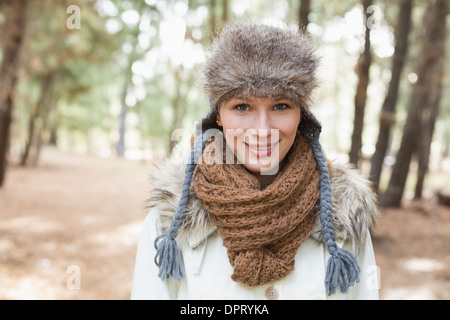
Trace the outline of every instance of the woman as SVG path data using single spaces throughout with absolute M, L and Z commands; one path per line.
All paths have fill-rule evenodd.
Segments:
M 376 203 L 368 183 L 350 168 L 329 162 L 324 156 L 319 141 L 321 126 L 310 110 L 312 90 L 317 86 L 316 71 L 318 60 L 314 50 L 305 37 L 296 32 L 263 25 L 246 23 L 224 28 L 207 58 L 204 71 L 205 87 L 211 106 L 210 113 L 198 123 L 188 163 L 180 156 L 181 150 L 177 147 L 170 157 L 160 165 L 153 181 L 154 190 L 150 202 L 150 208 L 138 246 L 132 294 L 133 299 L 378 299 L 378 279 L 370 231 L 378 215 Z

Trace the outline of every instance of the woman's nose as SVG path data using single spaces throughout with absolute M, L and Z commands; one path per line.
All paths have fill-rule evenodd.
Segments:
M 246 134 L 249 138 L 251 143 L 266 143 L 270 138 L 272 134 L 272 131 L 270 117 L 266 112 L 258 112 L 252 120 L 248 130 L 246 130 Z
M 254 129 L 264 131 L 270 132 L 271 127 L 270 122 L 270 115 L 267 114 L 267 112 L 258 112 L 254 121 L 253 125 Z

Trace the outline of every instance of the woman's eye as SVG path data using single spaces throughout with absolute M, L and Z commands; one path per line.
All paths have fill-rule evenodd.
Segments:
M 276 110 L 284 110 L 289 108 L 290 107 L 286 104 L 277 104 L 275 107 Z
M 246 111 L 248 108 L 248 106 L 244 104 L 240 104 L 236 106 L 235 109 L 239 111 Z

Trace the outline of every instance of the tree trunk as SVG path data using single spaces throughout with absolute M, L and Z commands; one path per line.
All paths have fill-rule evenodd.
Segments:
M 450 152 L 450 139 L 448 138 L 446 138 L 444 143 L 445 145 L 442 152 L 442 158 L 444 159 L 448 157 Z
M 43 138 L 43 134 L 48 131 L 48 126 L 49 118 L 50 114 L 55 107 L 56 105 L 56 98 L 52 97 L 51 99 L 47 98 L 46 107 L 43 112 L 41 116 L 42 120 L 42 126 L 38 129 L 38 133 L 36 136 L 36 141 L 34 149 L 34 153 L 31 160 L 31 164 L 34 168 L 38 165 L 40 158 L 42 147 L 44 143 Z
M 397 154 L 395 165 L 394 165 L 388 186 L 384 194 L 380 198 L 380 204 L 384 207 L 400 207 L 402 198 L 413 153 L 416 147 L 417 137 L 420 133 L 420 122 L 416 111 L 412 110 L 409 114 L 405 125 L 401 144 Z
M 122 158 L 124 157 L 125 151 L 125 141 L 126 123 L 126 119 L 127 115 L 128 107 L 126 103 L 126 98 L 128 91 L 128 85 L 126 82 L 123 87 L 121 102 L 121 109 L 119 123 L 119 139 L 116 148 L 116 153 L 117 157 Z
M 450 139 L 447 134 L 444 134 L 443 143 L 442 149 L 439 162 L 439 170 L 442 170 L 443 168 L 443 163 L 445 159 L 449 156 L 450 150 Z
M 172 108 L 174 117 L 173 117 L 169 139 L 169 153 L 171 152 L 175 144 L 172 140 L 172 134 L 176 129 L 180 129 L 182 124 L 182 120 L 184 117 L 184 113 L 185 109 L 183 107 L 190 90 L 193 86 L 189 84 L 193 79 L 191 75 L 183 80 L 182 77 L 183 71 L 182 66 L 175 67 L 173 72 L 173 76 L 175 80 L 176 85 L 175 90 L 175 94 L 172 100 Z M 183 83 L 188 85 L 185 86 L 186 90 L 183 90 Z
M 372 0 L 362 0 L 363 7 L 365 18 L 365 45 L 364 50 L 359 59 L 356 67 L 356 71 L 358 76 L 358 81 L 355 98 L 355 106 L 354 123 L 351 147 L 349 154 L 349 162 L 358 167 L 358 163 L 362 144 L 362 135 L 364 123 L 364 117 L 367 94 L 367 90 L 369 83 L 369 72 L 372 58 L 371 56 L 370 27 L 367 22 L 371 15 L 368 9 L 372 4 Z
M 216 24 L 217 26 L 216 19 L 216 13 L 215 15 L 216 9 L 216 0 L 210 0 L 210 24 L 211 32 L 214 33 L 215 33 L 216 29 Z
M 417 149 L 418 157 L 418 173 L 414 199 L 418 200 L 422 199 L 422 192 L 425 178 L 429 168 L 429 160 L 432 140 L 434 132 L 436 120 L 439 113 L 441 97 L 442 97 L 442 84 L 445 55 L 445 35 L 443 35 L 442 42 L 436 43 L 437 51 L 439 51 L 441 55 L 441 59 L 436 62 L 436 66 L 434 74 L 433 84 L 431 88 L 432 91 L 429 95 L 430 99 L 429 104 L 426 105 L 422 114 L 422 134 L 419 138 L 418 151 Z M 446 33 L 444 23 L 444 28 L 439 31 Z
M 450 189 L 448 188 L 441 190 L 437 193 L 438 203 L 441 203 L 439 204 L 444 205 L 450 207 Z
M 302 30 L 307 31 L 307 27 L 309 23 L 310 3 L 311 5 L 310 0 L 300 0 L 299 19 L 299 29 Z
M 57 128 L 56 126 L 52 126 L 50 129 L 50 137 L 48 143 L 48 144 L 53 146 L 57 146 L 57 139 L 58 141 L 57 134 Z
M 384 159 L 386 155 L 391 134 L 391 128 L 395 121 L 395 110 L 397 101 L 400 79 L 406 57 L 408 45 L 408 39 L 411 23 L 411 17 L 413 4 L 413 0 L 402 0 L 400 4 L 398 25 L 396 38 L 397 40 L 392 65 L 392 76 L 388 91 L 381 109 L 378 139 L 376 145 L 376 149 L 371 161 L 370 179 L 373 184 L 374 190 L 378 193 L 380 180 Z
M 181 124 L 182 115 L 180 113 L 182 112 L 181 107 L 181 97 L 182 99 L 181 93 L 178 89 L 177 91 L 174 98 L 172 102 L 172 105 L 174 117 L 173 119 L 170 133 L 174 132 L 175 130 L 180 128 Z M 169 154 L 171 153 L 173 148 L 175 145 L 174 141 L 172 141 L 172 135 L 170 134 L 169 137 Z
M 445 38 L 446 17 L 448 10 L 446 0 L 437 0 L 429 4 L 424 14 L 423 23 L 424 32 L 417 69 L 418 81 L 414 87 L 412 93 L 410 105 L 410 109 L 405 126 L 399 151 L 397 157 L 387 189 L 380 199 L 381 205 L 387 207 L 400 207 L 405 186 L 413 153 L 417 151 L 418 142 L 426 130 L 431 130 L 423 128 L 422 118 L 425 113 L 430 112 L 430 99 L 439 84 L 435 81 L 440 77 L 435 75 L 441 72 L 444 46 Z M 428 141 L 432 137 L 427 137 Z
M 132 87 L 132 78 L 133 74 L 132 67 L 134 63 L 138 60 L 141 55 L 143 56 L 146 54 L 143 52 L 138 54 L 138 39 L 141 32 L 139 26 L 141 25 L 144 9 L 146 5 L 145 1 L 141 1 L 140 6 L 138 10 L 139 16 L 138 22 L 132 30 L 130 34 L 133 36 L 133 40 L 131 43 L 133 50 L 128 56 L 128 64 L 124 72 L 124 82 L 121 95 L 121 111 L 119 117 L 119 139 L 116 145 L 116 157 L 123 158 L 125 154 L 126 144 L 125 146 L 126 126 L 126 120 L 128 111 L 128 107 L 126 103 L 126 98 L 129 91 Z
M 1 28 L 2 44 L 3 49 L 2 56 L 2 62 L 0 66 L 0 187 L 4 184 L 7 162 L 7 155 L 9 147 L 10 129 L 12 116 L 12 112 L 14 104 L 14 95 L 17 78 L 17 73 L 20 57 L 20 51 L 25 34 L 26 24 L 26 16 L 27 0 L 17 0 L 10 3 L 11 7 L 9 12 L 5 16 L 6 19 Z
M 26 143 L 25 149 L 22 155 L 20 164 L 24 167 L 27 163 L 30 152 L 34 142 L 37 141 L 37 136 L 40 135 L 40 129 L 38 128 L 39 133 L 37 135 L 35 132 L 36 127 L 36 123 L 38 119 L 43 119 L 42 117 L 45 112 L 45 105 L 48 101 L 48 97 L 51 86 L 53 82 L 54 76 L 53 72 L 49 71 L 46 75 L 43 81 L 42 86 L 41 95 L 34 109 L 31 113 L 29 121 L 28 132 L 28 139 Z
M 222 3 L 222 22 L 225 23 L 229 20 L 229 4 L 228 0 L 223 0 Z

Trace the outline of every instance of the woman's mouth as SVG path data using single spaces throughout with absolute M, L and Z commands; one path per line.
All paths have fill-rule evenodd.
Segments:
M 264 144 L 258 145 L 260 144 L 251 144 L 245 143 L 246 148 L 248 149 L 250 153 L 258 157 L 270 156 L 270 155 L 278 144 L 279 144 L 279 140 L 275 143 L 270 145 Z

